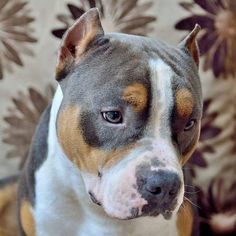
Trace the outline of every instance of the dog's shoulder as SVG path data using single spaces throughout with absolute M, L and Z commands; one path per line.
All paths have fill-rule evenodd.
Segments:
M 0 235 L 3 236 L 13 236 L 17 235 L 17 220 L 15 212 L 16 212 L 16 196 L 18 181 L 18 175 L 14 175 L 0 180 Z
M 48 146 L 47 142 L 48 138 L 49 123 L 50 117 L 51 105 L 48 106 L 43 113 L 40 119 L 34 135 L 26 162 L 19 180 L 18 195 L 18 215 L 20 230 L 21 235 L 33 235 L 34 230 L 35 229 L 31 227 L 34 225 L 34 220 L 32 214 L 32 209 L 34 208 L 35 200 L 35 173 L 40 167 L 47 158 Z

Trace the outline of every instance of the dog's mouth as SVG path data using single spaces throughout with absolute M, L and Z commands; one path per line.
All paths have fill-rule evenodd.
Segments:
M 91 201 L 92 199 L 92 202 L 99 206 L 101 206 L 102 205 L 100 201 L 98 201 L 94 194 L 90 191 L 89 190 L 89 194 Z
M 166 210 L 161 213 L 160 212 L 159 210 L 153 211 L 152 213 L 148 214 L 144 214 L 144 213 L 140 215 L 139 214 L 138 208 L 132 208 L 131 211 L 131 216 L 121 220 L 129 220 L 141 217 L 148 216 L 153 217 L 157 217 L 161 215 L 162 215 L 164 219 L 168 220 L 172 218 L 173 212 L 172 210 Z
M 127 164 L 125 162 L 126 167 L 120 166 L 122 162 L 110 169 L 103 169 L 103 175 L 99 174 L 98 176 L 83 173 L 83 176 L 89 200 L 92 207 L 101 206 L 100 210 L 107 216 L 114 219 L 127 220 L 147 216 L 156 217 L 161 216 L 167 220 L 171 218 L 174 213 L 176 213 L 183 199 L 184 186 L 181 174 L 178 171 L 177 167 L 168 168 L 153 166 L 151 162 L 143 159 L 147 156 L 143 155 L 137 160 L 135 159 Z
M 168 220 L 171 219 L 172 216 L 175 209 L 173 207 L 169 209 L 161 209 L 163 210 L 158 209 L 154 209 L 148 213 L 144 213 L 143 210 L 143 208 L 148 207 L 148 205 L 144 205 L 140 213 L 140 208 L 136 207 L 131 207 L 130 212 L 129 210 L 130 214 L 127 218 L 127 216 L 124 217 L 107 214 L 111 217 L 115 219 L 124 220 L 129 220 L 141 217 L 148 216 L 153 217 L 157 217 L 160 215 L 162 215 L 164 219 Z M 102 208 L 102 203 L 99 201 L 97 199 L 95 195 L 92 191 L 88 191 L 89 195 L 92 202 L 98 206 L 101 206 Z
M 157 210 L 155 210 L 149 214 L 147 215 L 152 217 L 156 217 L 160 215 L 161 215 L 165 218 L 164 219 L 168 220 L 171 219 L 171 218 L 173 214 L 173 210 L 171 209 L 167 209 L 165 210 L 161 210 L 163 211 Z

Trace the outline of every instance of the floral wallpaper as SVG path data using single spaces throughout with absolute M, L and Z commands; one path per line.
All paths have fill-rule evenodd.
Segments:
M 94 1 L 89 0 L 85 1 L 78 1 L 78 4 L 75 5 L 68 2 L 67 7 L 70 14 L 58 14 L 57 19 L 65 25 L 61 28 L 52 30 L 52 34 L 56 37 L 61 38 L 64 33 L 72 23 L 90 8 L 95 7 L 99 8 L 102 24 L 106 31 L 110 31 L 126 33 L 131 34 L 141 35 L 145 35 L 154 29 L 149 26 L 149 23 L 156 21 L 156 16 L 144 15 L 145 13 L 153 4 L 152 2 L 148 1 L 145 3 L 141 4 L 136 1 L 131 0 L 131 1 L 124 0 L 114 1 L 98 0 Z
M 30 56 L 32 55 L 32 51 L 27 47 L 28 44 L 37 42 L 37 39 L 32 36 L 30 28 L 30 23 L 34 21 L 34 19 L 27 10 L 27 1 L 0 0 L 0 33 L 1 31 L 0 38 L 0 79 L 4 79 L 4 70 L 9 72 L 13 72 L 12 63 L 14 63 L 22 67 L 24 66 L 21 56 L 21 54 L 26 54 Z
M 65 31 L 73 22 L 91 7 L 97 7 L 100 11 L 103 26 L 106 32 L 113 31 L 141 35 L 145 35 L 163 40 L 175 45 L 191 30 L 196 23 L 200 24 L 202 29 L 198 39 L 201 56 L 200 70 L 204 99 L 204 109 L 202 123 L 202 130 L 198 146 L 191 160 L 189 165 L 196 191 L 190 192 L 198 199 L 196 204 L 199 213 L 200 229 L 201 235 L 236 235 L 236 229 L 236 90 L 236 0 L 112 0 L 56 0 L 52 1 L 40 0 L 0 0 L 0 145 L 1 149 L 0 162 L 0 179 L 20 171 L 26 159 L 29 148 L 30 142 L 41 113 L 52 98 L 55 88 L 54 71 L 58 46 Z
M 227 78 L 227 77 L 236 75 L 236 70 L 235 66 L 236 56 L 236 1 L 234 0 L 195 0 L 191 3 L 187 2 L 182 2 L 180 5 L 190 13 L 189 17 L 183 19 L 176 23 L 175 28 L 181 30 L 191 30 L 196 23 L 199 23 L 203 29 L 201 37 L 199 37 L 199 46 L 201 54 L 205 56 L 204 61 L 204 65 L 203 69 L 206 70 L 212 69 L 213 73 L 216 78 L 221 77 Z M 200 7 L 204 11 L 199 14 L 194 10 L 196 6 Z

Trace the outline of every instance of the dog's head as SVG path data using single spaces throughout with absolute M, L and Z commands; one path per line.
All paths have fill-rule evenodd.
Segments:
M 128 219 L 148 215 L 155 216 L 162 213 L 165 218 L 170 218 L 172 212 L 177 211 L 183 200 L 184 188 L 182 168 L 193 152 L 199 137 L 202 108 L 201 88 L 198 73 L 198 52 L 195 37 L 199 29 L 199 25 L 175 48 L 148 38 L 123 34 L 104 34 L 97 9 L 91 9 L 86 13 L 68 30 L 63 39 L 59 54 L 58 62 L 56 70 L 56 77 L 60 84 L 63 92 L 63 98 L 57 119 L 57 132 L 59 141 L 63 150 L 72 163 L 79 169 L 83 178 L 86 190 L 92 201 L 102 207 L 109 216 L 121 219 Z

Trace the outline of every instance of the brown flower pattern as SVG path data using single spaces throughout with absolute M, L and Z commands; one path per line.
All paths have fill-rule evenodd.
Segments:
M 236 169 L 231 167 L 226 169 L 217 175 L 211 182 L 206 192 L 205 192 L 198 188 L 198 200 L 200 219 L 200 227 L 201 235 L 236 235 L 236 192 L 235 190 L 236 186 L 235 173 Z
M 231 137 L 231 138 L 233 141 L 233 146 L 231 150 L 231 153 L 235 155 L 236 157 L 236 108 L 235 106 L 234 113 L 234 118 L 233 116 L 234 122 L 234 126 L 233 127 L 234 131 Z
M 121 32 L 130 34 L 141 35 L 147 35 L 153 29 L 150 27 L 150 23 L 155 21 L 157 17 L 151 16 L 147 16 L 143 14 L 152 6 L 152 2 L 142 3 L 138 4 L 139 0 L 108 0 L 110 1 L 102 0 L 81 0 L 78 5 L 68 3 L 67 5 L 70 15 L 61 14 L 57 16 L 58 20 L 65 25 L 61 28 L 52 30 L 52 34 L 58 38 L 62 38 L 62 36 L 71 24 L 84 13 L 90 8 L 96 7 L 99 9 L 102 23 L 103 27 L 106 32 Z
M 32 51 L 27 47 L 26 43 L 34 43 L 37 41 L 31 34 L 30 23 L 34 21 L 33 17 L 29 16 L 28 12 L 27 3 L 26 1 L 16 0 L 0 0 L 0 79 L 2 79 L 4 75 L 4 70 L 9 71 L 7 72 L 12 72 L 12 64 L 15 64 L 19 66 L 23 66 L 23 62 L 22 59 L 21 54 L 25 54 L 32 55 Z
M 190 12 L 191 16 L 183 19 L 176 23 L 175 28 L 181 30 L 191 30 L 196 23 L 200 24 L 203 29 L 201 37 L 199 39 L 199 46 L 201 54 L 205 56 L 204 61 L 204 65 L 203 69 L 206 70 L 212 69 L 215 77 L 219 77 L 226 78 L 236 75 L 236 69 L 235 65 L 236 57 L 236 0 L 194 0 L 193 3 L 182 2 L 181 6 Z M 203 14 L 199 14 L 194 11 L 194 6 L 196 5 L 200 6 L 204 12 Z
M 29 149 L 31 141 L 33 135 L 38 122 L 41 115 L 44 110 L 53 96 L 54 90 L 52 86 L 48 85 L 46 89 L 45 94 L 42 94 L 34 88 L 29 88 L 27 94 L 23 94 L 21 91 L 17 96 L 12 99 L 14 106 L 8 109 L 9 114 L 4 117 L 4 121 L 8 124 L 7 128 L 4 131 L 4 135 L 3 142 L 12 146 L 12 148 L 7 154 L 7 158 L 13 158 L 17 157 L 21 158 L 20 168 L 22 167 L 28 154 Z

